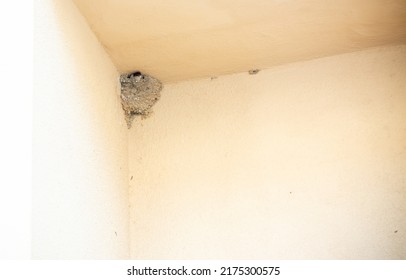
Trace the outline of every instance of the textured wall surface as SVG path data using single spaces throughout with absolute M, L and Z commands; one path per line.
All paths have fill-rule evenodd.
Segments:
M 134 123 L 129 137 L 131 223 L 131 258 L 160 258 L 177 259 L 200 258 L 260 259 L 265 258 L 292 259 L 323 259 L 330 258 L 371 259 L 406 258 L 406 45 L 370 50 L 281 66 L 251 75 L 245 73 L 221 77 L 213 80 L 202 80 L 166 85 L 151 117 Z
M 33 258 L 40 259 L 112 259 L 129 258 L 128 220 L 128 133 L 120 103 L 118 73 L 102 47 L 73 3 L 67 0 L 59 1 L 44 0 L 35 2 L 35 28 L 34 83 L 33 164 L 32 247 Z

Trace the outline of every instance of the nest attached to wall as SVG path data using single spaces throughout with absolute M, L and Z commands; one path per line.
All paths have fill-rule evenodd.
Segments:
M 158 80 L 148 75 L 137 72 L 127 74 L 123 74 L 120 76 L 121 90 L 121 101 L 125 116 L 128 128 L 131 128 L 132 122 L 136 116 L 148 117 L 152 111 L 152 107 L 160 98 L 160 93 L 163 87 L 162 83 Z

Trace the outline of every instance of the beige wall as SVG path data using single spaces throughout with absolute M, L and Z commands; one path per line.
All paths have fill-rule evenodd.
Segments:
M 316 0 L 297 1 L 287 0 L 239 0 L 178 0 L 174 1 L 162 0 L 144 1 L 125 0 L 115 1 L 73 0 L 84 15 L 120 71 L 129 72 L 137 69 L 158 77 L 164 83 L 236 73 L 258 68 L 267 68 L 292 62 L 306 60 L 359 50 L 376 46 L 406 43 L 406 0 L 340 0 L 336 1 Z
M 260 72 L 256 75 L 240 74 L 225 76 L 212 80 L 199 80 L 166 85 L 160 101 L 154 109 L 154 115 L 146 120 L 135 121 L 129 137 L 131 219 L 131 258 L 165 258 L 173 259 L 203 258 L 258 259 L 267 258 L 290 259 L 334 258 L 367 259 L 406 258 L 406 45 L 375 49 L 282 66 Z
M 34 259 L 108 259 L 125 258 L 129 257 L 128 218 L 128 133 L 119 101 L 118 73 L 105 52 L 72 2 L 67 0 L 60 1 L 42 0 L 35 3 L 34 105 L 33 158 L 32 253 Z M 20 76 L 24 83 L 24 72 L 15 74 Z
M 189 258 L 246 259 L 277 258 L 281 259 L 330 258 L 406 258 L 406 46 L 387 47 L 277 67 L 250 76 L 246 73 L 166 85 L 152 118 L 135 121 L 129 137 L 119 100 L 118 73 L 105 52 L 72 2 L 47 0 L 36 2 L 35 21 L 33 157 L 32 258 L 41 259 Z M 128 206 L 130 202 L 130 237 Z

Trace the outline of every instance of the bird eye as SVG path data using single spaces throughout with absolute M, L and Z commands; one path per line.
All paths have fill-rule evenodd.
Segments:
M 137 71 L 135 72 L 131 73 L 126 77 L 130 79 L 130 78 L 142 76 L 142 77 L 144 76 L 140 73 L 142 72 Z

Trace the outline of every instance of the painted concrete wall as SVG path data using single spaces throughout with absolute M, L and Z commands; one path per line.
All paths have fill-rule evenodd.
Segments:
M 138 69 L 158 78 L 165 83 L 242 72 L 252 68 L 267 68 L 288 63 L 334 55 L 382 45 L 406 43 L 406 0 L 342 0 L 336 1 L 314 0 L 299 1 L 273 0 L 255 0 L 255 2 L 246 0 L 176 0 L 176 3 L 166 0 L 142 1 L 127 0 L 113 1 L 73 0 L 88 20 L 95 33 L 105 46 L 114 63 L 120 71 L 129 72 Z
M 131 221 L 131 257 L 138 259 L 166 258 L 171 259 L 205 258 L 256 259 L 268 258 L 287 259 L 324 259 L 328 258 L 371 259 L 406 258 L 406 45 L 375 49 L 282 66 L 250 75 L 246 73 L 220 77 L 212 80 L 199 80 L 167 85 L 162 93 L 162 98 L 154 108 L 154 116 L 134 123 L 129 138 Z
M 41 259 L 120 259 L 129 257 L 128 214 L 128 134 L 119 99 L 118 72 L 71 0 L 43 0 L 35 2 L 35 41 L 34 68 L 33 167 L 32 244 L 32 258 Z

